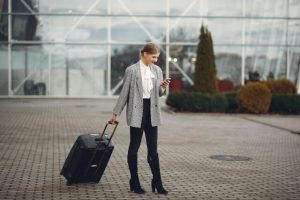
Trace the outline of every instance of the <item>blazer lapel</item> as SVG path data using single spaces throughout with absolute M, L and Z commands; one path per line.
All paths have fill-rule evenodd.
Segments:
M 143 91 L 142 80 L 140 66 L 140 62 L 139 60 L 136 64 L 136 80 L 138 88 L 138 90 L 140 94 L 141 98 L 143 98 Z

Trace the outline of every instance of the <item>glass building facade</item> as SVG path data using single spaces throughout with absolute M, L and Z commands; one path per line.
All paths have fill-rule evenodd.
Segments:
M 250 73 L 255 72 L 259 75 L 259 80 L 287 78 L 294 82 L 300 90 L 300 0 L 154 0 L 150 1 L 138 0 L 0 0 L 0 96 L 44 95 L 48 96 L 93 97 L 118 95 L 122 86 L 122 80 L 125 68 L 139 60 L 139 49 L 147 42 L 152 41 L 160 46 L 161 52 L 158 64 L 162 69 L 165 76 L 172 78 L 172 84 L 169 92 L 181 90 L 190 90 L 193 84 L 194 64 L 196 57 L 196 51 L 201 24 L 207 26 L 213 37 L 218 79 L 230 81 L 236 89 L 250 79 Z

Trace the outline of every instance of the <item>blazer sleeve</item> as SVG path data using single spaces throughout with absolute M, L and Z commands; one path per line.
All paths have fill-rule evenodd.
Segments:
M 113 110 L 113 113 L 117 115 L 120 115 L 125 106 L 127 102 L 130 90 L 130 84 L 131 80 L 132 72 L 129 68 L 126 68 L 124 77 L 123 82 L 123 87 L 120 94 L 116 104 Z

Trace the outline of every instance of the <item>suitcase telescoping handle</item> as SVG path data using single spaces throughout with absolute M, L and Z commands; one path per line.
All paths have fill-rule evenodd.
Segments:
M 110 121 L 109 120 L 106 124 L 104 129 L 100 137 L 100 140 L 102 140 L 106 130 L 109 124 L 114 125 L 115 125 L 115 126 L 112 132 L 110 138 L 109 136 L 109 140 L 107 145 L 108 147 L 110 143 L 112 138 L 113 137 L 118 126 L 119 122 L 117 121 L 113 122 L 116 124 L 114 124 Z
M 114 124 L 110 121 L 109 120 L 106 124 L 104 129 L 100 137 L 100 141 L 104 138 L 103 137 L 107 128 L 109 124 L 113 125 L 115 125 L 115 126 L 112 132 L 110 138 L 109 136 L 109 140 L 107 146 L 108 147 L 110 143 L 112 138 L 114 135 L 119 123 L 120 122 L 116 121 L 115 122 Z M 100 142 L 99 143 L 98 145 L 100 145 Z
M 96 155 L 97 151 L 98 148 L 100 147 L 102 138 L 103 138 L 103 134 L 104 135 L 108 125 L 110 125 L 108 124 L 115 125 L 115 126 L 113 130 L 113 132 L 112 132 L 107 145 L 106 144 L 106 148 L 105 148 L 102 156 L 99 162 L 99 164 L 102 163 L 103 159 L 108 148 L 112 138 L 114 134 L 119 123 L 120 122 L 116 121 L 115 122 L 114 124 L 110 121 L 109 120 L 106 124 L 104 129 L 101 135 L 100 134 L 99 132 L 100 138 L 99 143 L 97 145 L 90 160 L 84 173 L 84 177 L 85 176 L 88 174 L 89 168 L 91 165 Z M 94 173 L 94 175 L 95 175 L 99 168 L 98 166 L 97 169 Z

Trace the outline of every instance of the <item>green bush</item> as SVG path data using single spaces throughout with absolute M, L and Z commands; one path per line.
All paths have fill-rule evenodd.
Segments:
M 178 111 L 201 112 L 239 112 L 239 105 L 236 100 L 238 93 L 227 93 L 223 95 L 208 95 L 200 93 L 194 92 L 176 92 L 178 93 L 173 93 L 168 96 L 166 101 L 167 105 L 174 107 Z M 298 114 L 300 114 L 300 95 L 284 94 L 272 94 L 271 101 L 268 112 L 273 113 Z M 248 98 L 253 100 L 254 104 L 260 104 L 260 100 L 256 97 L 256 98 L 250 97 L 252 98 Z
M 244 110 L 248 112 L 259 114 L 257 113 L 264 113 L 268 112 L 271 101 L 271 92 L 269 88 L 264 84 L 256 82 L 254 83 L 249 83 L 245 85 L 240 88 L 237 94 L 236 99 L 241 111 Z
M 224 94 L 227 100 L 228 104 L 226 111 L 227 112 L 231 113 L 239 111 L 238 110 L 238 105 L 236 101 L 236 97 L 237 93 L 235 92 L 231 92 L 233 93 L 226 93 Z
M 291 113 L 295 114 L 300 113 L 300 95 L 284 94 L 274 94 L 273 93 L 270 107 L 269 112 L 274 113 Z
M 227 108 L 227 100 L 225 96 L 223 95 L 212 95 L 204 94 L 196 92 L 176 92 L 178 93 L 173 93 L 168 96 L 166 101 L 167 105 L 174 107 L 177 111 L 181 111 L 200 112 L 225 112 Z
M 207 96 L 210 98 L 211 104 L 210 103 L 211 108 L 210 111 L 213 112 L 225 112 L 228 106 L 228 103 L 226 97 L 223 95 L 218 94 L 220 95 L 215 95 Z
M 294 95 L 294 99 L 293 104 L 294 102 L 293 106 L 293 110 L 292 108 L 293 113 L 298 113 L 299 115 L 300 111 L 300 95 Z

